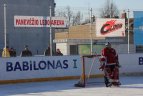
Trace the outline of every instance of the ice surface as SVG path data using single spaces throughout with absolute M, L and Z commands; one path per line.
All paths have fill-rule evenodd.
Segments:
M 42 82 L 28 83 L 14 84 L 0 85 L 0 96 L 143 96 L 143 76 L 136 76 L 132 77 L 134 76 L 130 77 L 121 77 L 120 80 L 122 84 L 120 87 L 118 87 L 106 88 L 104 84 L 103 83 L 91 84 L 88 85 L 84 88 L 80 88 L 72 86 L 79 80 L 74 80 L 58 81 Z

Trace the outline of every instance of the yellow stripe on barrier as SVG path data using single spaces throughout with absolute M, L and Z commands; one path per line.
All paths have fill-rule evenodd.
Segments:
M 79 76 L 66 76 L 64 77 L 59 77 L 45 78 L 39 78 L 25 79 L 11 80 L 0 80 L 0 84 L 10 84 L 21 83 L 34 82 L 39 82 L 52 81 L 66 80 L 78 79 L 81 77 Z M 96 75 L 91 75 L 91 78 L 98 78 L 103 77 L 103 74 L 100 74 Z

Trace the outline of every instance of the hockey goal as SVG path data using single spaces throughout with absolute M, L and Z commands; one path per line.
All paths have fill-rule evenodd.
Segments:
M 98 83 L 97 82 L 99 83 L 100 82 L 104 83 L 103 82 L 103 80 L 98 80 L 99 78 L 97 77 L 103 77 L 103 73 L 100 69 L 99 71 L 99 68 L 101 64 L 99 60 L 99 59 L 101 55 L 84 55 L 81 57 L 82 63 L 82 70 L 81 74 L 80 79 L 78 82 L 78 83 L 75 84 L 75 87 L 84 87 L 88 84 Z

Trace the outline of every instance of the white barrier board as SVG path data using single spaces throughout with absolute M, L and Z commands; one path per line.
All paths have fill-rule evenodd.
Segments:
M 0 58 L 0 80 L 13 80 L 22 79 L 39 78 L 57 77 L 70 76 L 79 76 L 81 73 L 79 69 L 80 68 L 81 68 L 80 56 L 54 56 L 52 57 L 48 56 L 44 56 L 42 57 L 22 57 L 4 58 Z
M 82 71 L 82 67 L 81 60 L 80 56 L 51 56 L 53 57 L 47 56 L 43 56 L 37 57 L 18 57 L 4 58 L 0 58 L 0 80 L 15 80 L 24 79 L 43 78 L 59 77 L 72 76 L 80 76 Z M 121 66 L 120 71 L 121 75 L 123 73 L 140 73 L 142 72 L 143 74 L 143 54 L 119 54 L 119 61 Z M 101 71 L 97 68 L 93 68 L 97 74 L 99 74 L 104 73 Z M 95 63 L 99 64 L 94 66 L 98 68 L 100 63 L 98 61 L 95 62 Z M 91 67 L 89 66 L 88 66 L 89 68 Z M 91 64 L 91 61 L 90 62 Z

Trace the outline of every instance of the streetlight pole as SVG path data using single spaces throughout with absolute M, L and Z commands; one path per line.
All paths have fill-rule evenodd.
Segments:
M 90 51 L 92 56 L 93 52 L 93 45 L 92 32 L 92 22 L 93 24 L 92 17 L 92 9 L 91 7 L 90 14 L 90 37 L 91 41 L 90 39 L 91 43 L 90 41 L 91 48 Z
M 7 44 L 7 34 L 6 25 L 7 27 L 6 22 L 6 4 L 4 4 L 4 45 L 5 43 L 4 47 L 6 48 Z
M 54 55 L 52 53 L 52 24 L 51 26 L 52 15 L 51 6 L 49 7 L 50 11 L 50 56 Z
M 130 33 L 129 35 L 130 31 L 129 24 L 130 24 L 129 19 L 129 11 L 130 13 L 129 8 L 127 12 L 128 12 L 128 55 L 130 52 Z

